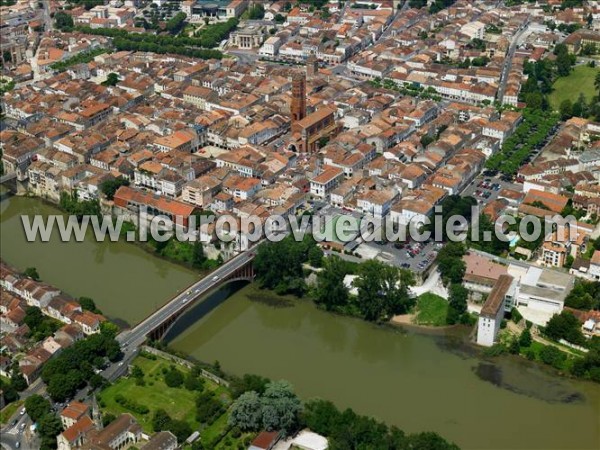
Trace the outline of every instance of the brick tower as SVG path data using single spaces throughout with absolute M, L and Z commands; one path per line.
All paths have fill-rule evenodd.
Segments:
M 292 122 L 296 122 L 302 120 L 306 115 L 306 77 L 304 73 L 293 73 L 292 80 L 292 97 L 290 110 Z

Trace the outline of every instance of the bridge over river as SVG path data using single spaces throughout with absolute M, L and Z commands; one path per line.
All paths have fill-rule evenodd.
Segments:
M 138 347 L 148 338 L 155 340 L 160 340 L 180 317 L 209 292 L 225 284 L 233 281 L 244 280 L 252 281 L 254 277 L 253 261 L 258 243 L 246 251 L 229 260 L 206 277 L 195 283 L 145 319 L 133 328 L 120 334 L 117 338 L 122 347 Z

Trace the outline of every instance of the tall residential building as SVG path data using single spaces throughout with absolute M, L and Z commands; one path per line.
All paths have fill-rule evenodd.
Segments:
M 290 107 L 292 123 L 300 121 L 306 117 L 306 77 L 304 73 L 294 73 L 292 77 L 292 96 L 291 107 Z

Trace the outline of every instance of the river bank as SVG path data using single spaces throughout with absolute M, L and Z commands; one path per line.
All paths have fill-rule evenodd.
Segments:
M 348 407 L 411 432 L 431 429 L 463 448 L 595 448 L 600 436 L 600 430 L 596 419 L 600 413 L 600 387 L 594 384 L 556 377 L 536 364 L 520 358 L 506 356 L 490 359 L 482 356 L 481 351 L 469 343 L 468 331 L 463 327 L 441 330 L 376 325 L 354 318 L 332 314 L 319 309 L 310 300 L 285 297 L 277 305 L 271 292 L 265 302 L 259 299 L 261 290 L 251 284 L 240 289 L 219 306 L 169 342 L 169 347 L 202 361 L 219 361 L 224 371 L 237 375 L 254 373 L 274 379 L 284 378 L 291 381 L 302 398 L 320 397 L 332 400 L 340 408 Z
M 433 331 L 375 325 L 356 318 L 331 314 L 319 309 L 309 300 L 266 296 L 252 285 L 244 292 L 242 284 L 229 286 L 232 290 L 218 306 L 197 321 L 193 315 L 183 316 L 169 345 L 201 361 L 219 361 L 224 371 L 236 375 L 254 373 L 274 379 L 289 379 L 302 398 L 319 397 L 332 400 L 339 408 L 352 407 L 357 413 L 369 415 L 410 432 L 430 429 L 464 448 L 596 448 L 600 435 L 597 418 L 600 414 L 600 386 L 552 376 L 527 360 L 505 356 L 488 360 L 478 355 L 459 328 Z M 55 234 L 48 243 L 26 241 L 20 221 L 20 214 L 56 214 L 57 210 L 34 199 L 12 197 L 0 203 L 0 242 L 3 258 L 21 270 L 34 262 L 43 279 L 75 296 L 89 295 L 109 318 L 118 317 L 134 324 L 197 279 L 197 274 L 146 253 L 138 247 L 119 242 L 61 242 Z

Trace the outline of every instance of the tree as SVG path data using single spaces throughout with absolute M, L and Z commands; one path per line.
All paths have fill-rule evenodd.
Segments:
M 40 277 L 38 272 L 36 268 L 34 267 L 27 267 L 23 273 L 24 275 L 25 276 L 35 281 L 40 281 Z
M 223 404 L 216 398 L 214 392 L 209 390 L 205 390 L 199 394 L 196 400 L 196 408 L 197 406 L 196 417 L 197 421 L 201 423 L 210 423 L 217 417 L 221 415 L 224 410 Z
M 560 77 L 564 77 L 569 75 L 572 69 L 573 60 L 569 54 L 568 49 L 566 45 L 561 43 L 556 45 L 554 51 L 555 56 L 556 54 L 556 62 L 557 73 Z
M 101 192 L 105 195 L 108 200 L 113 200 L 116 192 L 121 186 L 129 186 L 130 182 L 126 178 L 122 177 L 115 178 L 109 179 L 100 184 L 100 188 Z M 118 74 L 117 76 L 117 82 L 118 80 Z M 113 74 L 111 73 L 109 77 Z
M 190 391 L 202 391 L 204 388 L 204 381 L 203 379 L 196 376 L 192 373 L 188 373 L 185 378 L 184 385 L 185 388 Z
M 420 138 L 420 142 L 423 147 L 426 147 L 433 142 L 434 142 L 434 138 L 430 136 L 427 133 Z
M 580 94 L 577 101 L 573 104 L 572 112 L 573 116 L 585 118 L 588 114 L 588 110 L 587 103 L 586 99 L 583 93 L 580 93 Z
M 172 432 L 176 437 L 178 442 L 184 442 L 193 432 L 191 427 L 189 423 L 183 420 L 172 420 L 169 426 L 168 430 Z
M 120 79 L 119 80 L 119 75 L 116 73 L 112 72 L 107 75 L 107 79 L 101 83 L 104 86 L 116 86 L 118 83 Z
M 595 77 L 594 81 L 594 85 L 595 87 L 598 92 L 598 96 L 600 96 L 600 72 L 598 72 Z
M 563 311 L 559 314 L 555 314 L 548 322 L 544 330 L 545 335 L 554 340 L 559 341 L 560 339 L 564 339 L 576 345 L 587 345 L 585 337 L 584 337 L 578 320 L 570 311 Z
M 320 247 L 318 246 L 314 246 L 312 247 L 311 247 L 308 253 L 308 261 L 311 266 L 316 267 L 321 267 L 322 265 L 324 254 Z
M 262 403 L 258 394 L 253 391 L 249 391 L 242 394 L 233 404 L 231 408 L 228 420 L 228 425 L 233 427 L 235 426 L 239 427 L 242 431 L 255 431 L 260 429 L 262 425 Z
M 266 387 L 265 391 L 261 399 L 262 405 L 262 424 L 265 429 L 269 431 L 274 430 L 281 430 L 286 434 L 294 429 L 298 421 L 298 416 L 302 407 L 300 401 L 293 391 L 292 386 L 286 381 L 282 380 L 269 383 Z
M 515 338 L 513 338 L 510 343 L 509 346 L 509 353 L 516 355 L 519 354 L 520 350 L 520 344 L 519 339 Z
M 192 263 L 193 267 L 198 268 L 203 268 L 208 260 L 205 255 L 203 247 L 201 242 L 198 239 L 193 246 L 193 258 Z
M 415 283 L 411 273 L 386 264 L 376 260 L 368 260 L 359 267 L 359 276 L 353 281 L 358 290 L 358 306 L 364 319 L 371 321 L 377 321 L 389 319 L 391 315 L 405 313 L 416 301 L 408 295 L 408 287 Z
M 543 347 L 539 354 L 540 354 L 540 358 L 544 363 L 552 366 L 556 368 L 561 368 L 562 364 L 565 359 L 565 356 L 557 347 L 550 345 Z
M 468 291 L 462 284 L 456 283 L 451 283 L 449 291 L 449 307 L 447 319 L 447 324 L 453 324 L 457 323 L 461 315 L 467 311 L 467 305 Z
M 56 448 L 56 436 L 61 433 L 62 429 L 62 423 L 60 419 L 54 414 L 48 413 L 41 417 L 38 422 L 38 433 L 41 437 L 42 443 L 41 448 Z
M 51 413 L 51 405 L 49 401 L 40 395 L 34 394 L 26 399 L 24 405 L 27 413 L 33 422 L 37 422 L 40 418 L 47 414 Z
M 71 15 L 61 11 L 55 12 L 54 19 L 56 28 L 57 28 L 63 31 L 69 30 L 74 27 L 74 22 Z
M 530 330 L 526 329 L 524 329 L 521 333 L 519 339 L 519 345 L 526 348 L 531 346 L 532 342 L 532 338 Z
M 332 256 L 325 261 L 325 265 L 322 271 L 318 273 L 317 278 L 318 282 L 314 297 L 317 304 L 323 306 L 328 310 L 332 310 L 347 304 L 348 300 L 348 290 L 344 283 L 344 277 L 347 275 L 345 262 L 340 257 Z
M 230 386 L 231 391 L 233 398 L 237 398 L 246 392 L 250 391 L 254 391 L 260 395 L 265 392 L 266 386 L 270 380 L 264 377 L 258 375 L 250 374 L 245 374 L 241 377 L 236 377 L 231 381 Z
M 172 420 L 168 413 L 163 409 L 157 409 L 154 413 L 152 419 L 152 428 L 155 433 L 160 431 L 167 430 Z
M 446 283 L 450 282 L 456 284 L 461 283 L 466 269 L 466 265 L 462 258 L 466 251 L 463 245 L 458 242 L 449 242 L 439 252 L 437 259 L 438 266 L 443 280 Z
M 98 314 L 101 314 L 101 311 L 97 308 L 93 299 L 88 297 L 80 297 L 78 301 L 82 309 L 85 310 Z
M 178 387 L 182 385 L 184 380 L 183 374 L 175 367 L 171 367 L 164 376 L 164 380 L 166 385 L 173 388 Z
M 264 6 L 262 4 L 258 3 L 251 7 L 248 11 L 248 19 L 253 20 L 259 20 L 264 18 L 265 12 Z
M 561 102 L 559 109 L 560 115 L 562 120 L 567 120 L 572 117 L 573 117 L 573 104 L 571 100 L 570 99 L 566 99 Z

